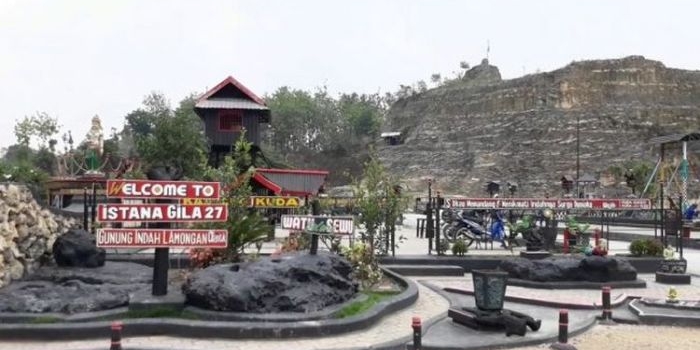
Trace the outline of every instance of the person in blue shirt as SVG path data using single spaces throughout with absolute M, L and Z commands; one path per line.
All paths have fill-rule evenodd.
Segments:
M 691 221 L 696 217 L 698 216 L 697 204 L 693 203 L 685 210 L 684 215 L 684 220 Z

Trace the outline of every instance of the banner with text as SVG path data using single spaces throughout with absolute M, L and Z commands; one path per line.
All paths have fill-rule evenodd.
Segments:
M 306 230 L 314 232 L 337 234 L 353 234 L 354 228 L 353 217 L 338 217 L 311 216 L 305 215 L 282 215 L 281 220 L 283 230 L 284 229 L 297 230 Z
M 166 181 L 135 180 L 107 180 L 106 187 L 106 196 L 112 198 L 146 198 L 169 199 L 198 198 L 218 199 L 220 195 L 220 184 L 215 182 Z
M 157 204 L 98 204 L 97 209 L 97 221 L 102 222 L 127 222 L 131 221 L 154 222 L 218 222 L 226 221 L 228 217 L 228 206 L 223 204 L 201 205 Z
M 258 208 L 297 208 L 301 206 L 301 199 L 298 197 L 274 196 L 251 196 L 250 198 L 249 207 Z
M 651 209 L 651 202 L 647 199 L 547 199 L 525 198 L 446 198 L 444 208 L 467 209 L 542 209 L 546 208 L 555 209 L 580 209 L 603 210 L 646 210 Z
M 96 233 L 96 243 L 98 247 L 105 248 L 163 248 L 167 247 L 178 248 L 227 248 L 228 231 L 224 230 L 200 230 L 178 229 L 98 229 Z

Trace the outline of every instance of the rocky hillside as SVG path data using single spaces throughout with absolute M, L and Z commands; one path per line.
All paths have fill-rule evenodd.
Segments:
M 401 131 L 406 142 L 398 146 L 382 146 L 379 150 L 382 161 L 393 172 L 402 176 L 413 190 L 424 191 L 426 177 L 434 177 L 445 192 L 484 197 L 486 181 L 516 181 L 520 186 L 522 195 L 541 195 L 546 191 L 553 194 L 560 193 L 559 179 L 564 175 L 574 176 L 576 171 L 576 125 L 580 125 L 580 173 L 596 174 L 611 165 L 636 157 L 656 159 L 656 151 L 648 142 L 649 138 L 659 135 L 700 129 L 700 72 L 667 68 L 662 63 L 639 56 L 632 56 L 621 59 L 574 62 L 563 68 L 550 72 L 530 75 L 510 80 L 502 80 L 497 67 L 490 65 L 486 60 L 466 73 L 463 79 L 399 101 L 390 110 L 384 131 Z
M 48 260 L 54 243 L 58 235 L 77 225 L 75 220 L 61 217 L 53 214 L 48 210 L 41 207 L 34 199 L 29 189 L 20 185 L 4 183 L 0 185 L 0 287 L 4 286 L 10 282 L 21 278 L 38 267 L 44 259 Z

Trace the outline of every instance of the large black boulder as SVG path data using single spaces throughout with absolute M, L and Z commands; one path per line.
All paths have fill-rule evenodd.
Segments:
M 129 294 L 145 288 L 149 288 L 152 277 L 152 269 L 146 266 L 134 263 L 110 262 L 101 267 L 90 268 L 43 267 L 20 281 L 15 281 L 0 290 L 0 312 L 41 313 L 73 313 L 106 310 L 129 305 Z
M 71 267 L 86 267 L 93 268 L 103 266 L 105 262 L 106 254 L 105 249 L 97 248 L 94 237 L 87 231 L 78 229 L 71 230 L 60 236 L 56 240 L 53 245 L 53 256 L 58 266 Z
M 358 290 L 358 284 L 351 278 L 352 267 L 347 260 L 337 255 L 327 254 L 310 255 L 302 253 L 283 256 L 278 262 L 267 258 L 253 262 L 233 265 L 229 264 L 212 266 L 194 273 L 182 287 L 187 299 L 187 304 L 211 310 L 262 313 L 291 312 L 315 312 L 329 306 L 347 301 L 354 297 Z
M 637 277 L 636 269 L 625 259 L 614 257 L 589 256 L 585 257 L 555 257 L 538 260 L 532 260 L 521 258 L 506 259 L 501 262 L 499 269 L 508 272 L 510 278 L 520 279 L 539 282 L 572 281 L 606 282 L 615 281 L 634 281 Z

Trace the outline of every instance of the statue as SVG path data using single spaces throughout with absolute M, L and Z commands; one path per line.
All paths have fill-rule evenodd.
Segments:
M 103 131 L 100 119 L 97 115 L 92 118 L 92 125 L 86 137 L 87 144 L 86 161 L 88 168 L 87 174 L 99 174 L 100 158 L 103 152 Z

